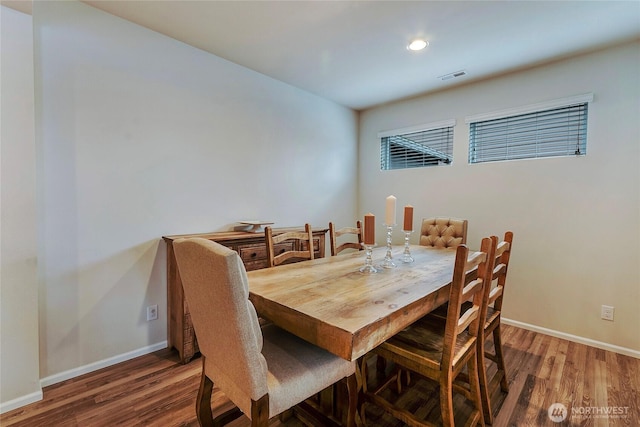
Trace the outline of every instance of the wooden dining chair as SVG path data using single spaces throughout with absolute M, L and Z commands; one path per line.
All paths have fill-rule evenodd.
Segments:
M 357 386 L 355 374 L 356 365 L 309 343 L 273 325 L 260 327 L 254 305 L 248 300 L 249 292 L 247 276 L 243 263 L 236 252 L 215 242 L 200 238 L 176 240 L 173 245 L 186 299 L 202 356 L 202 375 L 196 403 L 197 418 L 201 426 L 225 425 L 244 413 L 250 420 L 253 427 L 266 427 L 270 418 L 280 414 L 321 391 L 346 378 L 348 400 L 346 422 L 348 426 L 354 426 L 357 406 Z M 213 418 L 211 400 L 214 384 L 237 406 Z
M 455 248 L 462 244 L 466 244 L 467 240 L 467 229 L 468 221 L 465 219 L 447 218 L 436 217 L 438 218 L 426 218 L 422 220 L 419 244 L 425 246 L 440 248 Z
M 445 323 L 436 318 L 425 316 L 376 348 L 372 352 L 388 362 L 393 362 L 396 367 L 386 379 L 380 381 L 375 389 L 369 390 L 366 364 L 363 362 L 363 391 L 360 406 L 361 419 L 366 421 L 365 410 L 367 404 L 374 404 L 401 421 L 411 426 L 427 426 L 432 424 L 421 419 L 408 410 L 398 406 L 383 396 L 383 392 L 392 385 L 401 383 L 399 376 L 406 370 L 435 381 L 439 384 L 440 412 L 443 426 L 454 427 L 453 390 L 462 394 L 472 403 L 473 407 L 464 425 L 470 426 L 484 423 L 478 375 L 477 338 L 480 331 L 480 314 L 484 287 L 490 283 L 493 267 L 494 242 L 490 237 L 482 240 L 481 251 L 470 254 L 466 245 L 459 245 L 456 249 L 456 257 L 450 291 L 447 317 Z M 455 381 L 466 366 L 467 370 L 467 383 L 462 385 Z M 468 300 L 474 301 L 467 310 L 462 310 L 462 303 Z M 468 280 L 471 276 L 476 279 Z
M 334 256 L 347 249 L 351 249 L 362 250 L 363 237 L 363 233 L 361 221 L 356 221 L 356 227 L 347 227 L 336 229 L 334 223 L 329 221 L 329 230 L 331 251 L 331 255 Z M 355 235 L 355 241 L 349 241 L 338 244 L 338 238 L 346 235 Z
M 267 256 L 269 267 L 274 267 L 292 259 L 314 259 L 314 253 L 313 236 L 310 224 L 306 223 L 304 232 L 300 231 L 290 231 L 274 235 L 271 226 L 265 227 L 265 238 L 267 250 Z
M 496 244 L 495 257 L 495 265 L 493 269 L 492 286 L 485 290 L 483 311 L 481 315 L 485 320 L 483 326 L 483 333 L 479 343 L 479 350 L 478 357 L 480 366 L 479 375 L 484 418 L 486 423 L 493 424 L 494 414 L 491 402 L 491 396 L 499 384 L 502 391 L 506 394 L 509 390 L 506 367 L 503 352 L 500 327 L 501 323 L 501 315 L 504 292 L 513 239 L 512 231 L 507 231 L 504 236 L 504 240 Z M 491 378 L 487 378 L 486 360 L 496 364 L 497 369 Z M 485 340 L 492 336 L 493 352 L 487 351 L 485 347 Z
M 492 424 L 494 417 L 491 401 L 491 396 L 497 389 L 498 383 L 503 393 L 509 391 L 500 330 L 502 305 L 513 238 L 513 232 L 507 231 L 504 236 L 504 240 L 499 243 L 497 237 L 493 236 L 494 243 L 496 247 L 494 265 L 491 284 L 484 291 L 481 318 L 485 319 L 483 326 L 483 333 L 478 339 L 478 352 L 479 378 L 484 419 L 487 424 Z M 446 317 L 447 313 L 446 304 L 429 313 L 427 317 L 439 318 L 442 322 Z M 497 369 L 490 379 L 488 377 L 487 362 L 496 364 Z M 492 337 L 493 352 L 487 350 L 485 343 Z M 463 310 L 470 306 L 472 302 L 464 302 Z

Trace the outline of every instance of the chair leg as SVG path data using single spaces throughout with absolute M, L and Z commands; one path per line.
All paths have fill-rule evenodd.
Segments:
M 455 427 L 453 405 L 453 374 L 450 369 L 440 381 L 440 402 L 442 421 L 444 427 Z
M 502 345 L 500 327 L 499 323 L 493 331 L 493 339 L 498 369 L 498 371 L 502 371 L 502 376 L 500 384 L 502 391 L 507 392 L 509 391 L 509 388 L 507 378 L 506 366 L 504 360 L 503 350 Z
M 471 425 L 475 425 L 479 422 L 482 427 L 485 427 L 485 419 L 483 415 L 483 405 L 481 402 L 481 393 L 479 379 L 479 372 L 478 359 L 476 355 L 472 355 L 468 360 L 467 365 L 469 377 L 470 393 L 470 397 L 473 402 L 476 409 L 476 414 L 470 417 L 472 420 Z
M 268 427 L 269 419 L 269 396 L 270 395 L 266 394 L 256 401 L 252 400 L 251 411 L 251 427 Z
M 346 427 L 354 427 L 356 424 L 356 413 L 358 409 L 358 386 L 356 377 L 355 373 L 347 378 L 348 405 L 347 408 Z
M 235 407 L 229 410 L 228 410 L 214 418 L 211 408 L 211 402 L 212 392 L 214 385 L 213 381 L 206 376 L 204 368 L 205 362 L 205 356 L 202 356 L 203 366 L 200 385 L 196 400 L 196 415 L 200 426 L 205 427 L 218 427 L 223 426 L 243 415 L 239 408 Z
M 357 416 L 359 416 L 360 421 L 360 425 L 366 426 L 365 411 L 366 400 L 365 399 L 365 395 L 368 391 L 368 378 L 367 355 L 363 355 L 358 361 L 356 373 L 356 379 L 360 384 L 357 397 L 356 399 L 357 403 Z
M 199 424 L 203 427 L 210 427 L 214 426 L 214 422 L 211 407 L 211 399 L 213 387 L 213 382 L 206 376 L 204 368 L 204 357 L 202 357 L 203 361 L 203 366 L 200 385 L 197 396 L 196 403 L 196 413 Z
M 484 359 L 484 349 L 478 348 L 476 356 L 478 374 L 477 376 L 479 384 L 480 396 L 479 396 L 485 423 L 488 424 L 493 424 L 493 414 L 491 409 L 490 398 L 491 391 L 490 391 L 487 377 L 485 360 Z M 469 377 L 470 383 L 471 381 L 471 377 Z

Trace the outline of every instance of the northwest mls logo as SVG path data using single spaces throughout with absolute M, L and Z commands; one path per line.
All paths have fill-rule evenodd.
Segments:
M 595 406 L 585 407 L 579 406 L 581 407 L 571 407 L 571 418 L 598 419 L 627 419 L 630 415 L 629 406 L 620 407 L 612 406 L 599 407 Z M 555 423 L 560 423 L 566 420 L 569 416 L 569 412 L 566 406 L 561 403 L 553 403 L 548 409 L 547 411 L 549 419 Z
M 556 423 L 559 423 L 563 421 L 567 418 L 568 412 L 567 407 L 561 403 L 553 403 L 548 409 L 548 416 L 550 420 Z

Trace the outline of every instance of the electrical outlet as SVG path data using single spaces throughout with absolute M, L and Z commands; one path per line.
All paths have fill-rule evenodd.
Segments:
M 147 321 L 156 320 L 158 317 L 158 306 L 156 305 L 152 305 L 147 307 Z
M 601 308 L 601 318 L 605 320 L 613 321 L 614 319 L 614 307 L 612 306 L 602 305 Z

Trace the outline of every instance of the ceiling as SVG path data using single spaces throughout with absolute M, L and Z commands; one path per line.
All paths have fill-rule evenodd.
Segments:
M 84 0 L 85 3 L 274 78 L 357 110 L 537 65 L 634 39 L 640 38 L 640 1 L 305 1 L 172 1 Z M 425 37 L 431 44 L 422 52 L 410 52 L 405 48 L 412 37 Z M 439 77 L 463 70 L 467 75 L 446 80 Z

